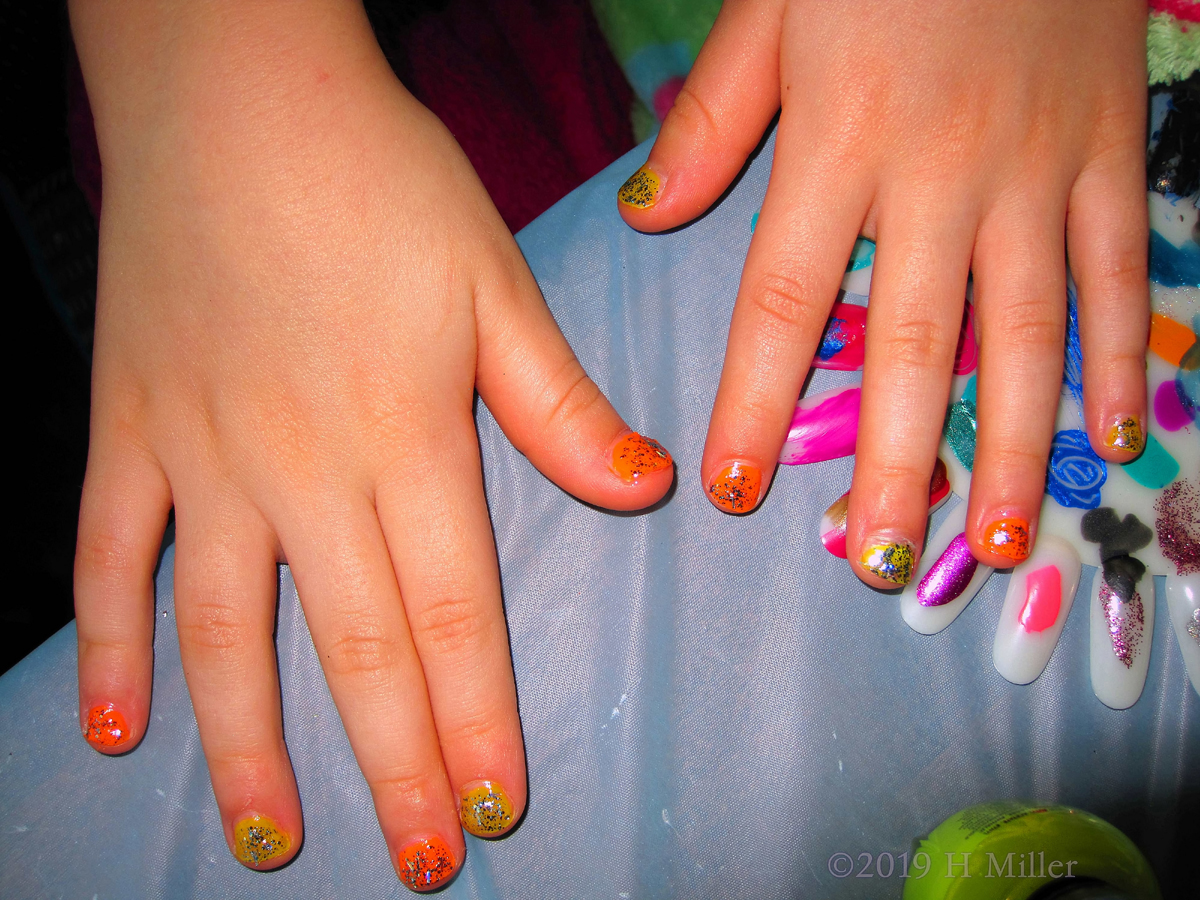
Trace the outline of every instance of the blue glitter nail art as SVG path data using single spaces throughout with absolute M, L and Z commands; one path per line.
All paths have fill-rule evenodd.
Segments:
M 845 319 L 831 316 L 827 325 L 818 353 L 818 358 L 822 361 L 828 361 L 845 348 L 851 337 L 845 333 L 844 328 L 847 323 Z
M 1054 436 L 1047 476 L 1046 492 L 1061 506 L 1082 509 L 1093 509 L 1100 505 L 1101 489 L 1107 479 L 1107 467 L 1105 462 L 1094 453 L 1084 430 L 1071 429 L 1060 431 Z

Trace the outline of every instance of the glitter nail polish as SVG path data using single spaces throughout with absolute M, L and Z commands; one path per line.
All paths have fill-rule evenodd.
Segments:
M 846 538 L 849 490 L 826 510 L 821 520 L 819 532 L 822 543 L 830 553 L 843 559 L 847 557 Z M 946 466 L 941 458 L 937 457 L 930 483 L 929 514 L 931 515 L 944 504 L 950 494 L 950 487 Z
M 414 842 L 403 848 L 398 854 L 397 871 L 402 882 L 411 890 L 421 892 L 436 889 L 453 876 L 456 865 L 456 859 L 448 846 L 440 837 L 432 836 Z
M 905 622 L 915 631 L 922 634 L 936 634 L 950 625 L 980 591 L 994 570 L 975 560 L 965 536 L 967 503 L 960 503 L 948 514 L 929 539 L 912 579 L 900 594 L 900 611 Z
M 129 741 L 130 733 L 127 721 L 121 712 L 111 704 L 102 704 L 90 708 L 84 732 L 85 739 L 95 748 L 114 748 Z
M 495 782 L 486 780 L 477 782 L 464 788 L 461 794 L 460 809 L 460 817 L 463 827 L 470 833 L 479 837 L 495 837 L 506 831 L 514 821 L 514 808 L 511 800 L 501 785 Z
M 650 168 L 649 164 L 645 164 L 636 171 L 618 190 L 618 200 L 623 204 L 637 208 L 649 208 L 654 206 L 661 190 L 664 179 Z
M 721 469 L 708 487 L 710 497 L 716 506 L 727 512 L 742 513 L 753 510 L 758 500 L 761 484 L 761 473 L 757 467 L 740 462 L 736 462 Z
M 1132 416 L 1122 416 L 1117 418 L 1108 430 L 1105 439 L 1105 444 L 1111 449 L 1123 450 L 1132 454 L 1140 453 L 1145 448 L 1145 439 L 1139 418 Z
M 256 869 L 263 864 L 286 854 L 291 846 L 291 839 L 275 822 L 266 816 L 254 815 L 241 820 L 234 827 L 234 855 L 242 863 Z
M 942 606 L 959 597 L 970 583 L 976 574 L 978 563 L 970 551 L 965 535 L 960 533 L 951 542 L 947 548 L 921 580 L 917 588 L 917 600 L 923 606 L 929 607 Z
M 628 483 L 636 482 L 641 475 L 672 467 L 672 458 L 669 452 L 656 440 L 632 432 L 621 437 L 614 443 L 611 455 L 611 468 L 622 480 Z
M 911 580 L 915 556 L 914 547 L 906 541 L 892 541 L 883 543 L 869 544 L 860 558 L 860 562 L 863 567 L 878 577 L 895 585 L 905 585 Z
M 1020 517 L 1005 517 L 992 522 L 985 527 L 983 533 L 983 542 L 988 549 L 995 553 L 1006 557 L 1018 563 L 1024 561 L 1030 554 L 1029 523 Z

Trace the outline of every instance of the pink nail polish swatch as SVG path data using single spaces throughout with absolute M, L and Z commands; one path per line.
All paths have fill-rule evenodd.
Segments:
M 866 307 L 837 301 L 833 307 L 813 364 L 814 368 L 845 371 L 860 370 L 863 366 L 865 357 Z
M 957 348 L 953 371 L 955 375 L 963 375 L 971 373 L 978 367 L 978 348 L 975 336 L 973 306 L 969 303 L 965 307 L 963 324 Z
M 847 456 L 854 453 L 858 429 L 861 388 L 854 386 L 827 391 L 800 400 L 796 408 L 787 439 L 780 456 L 780 462 L 789 465 L 807 464 Z
M 1061 609 L 1062 579 L 1060 571 L 1056 566 L 1050 565 L 1028 573 L 1026 577 L 1026 598 L 1018 621 L 1027 633 L 1042 632 L 1054 625 Z

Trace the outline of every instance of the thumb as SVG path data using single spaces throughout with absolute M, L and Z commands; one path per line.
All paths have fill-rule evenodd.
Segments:
M 784 4 L 778 0 L 727 0 L 661 129 L 647 161 L 618 191 L 618 208 L 626 223 L 643 232 L 656 232 L 682 225 L 709 209 L 738 174 L 780 106 L 780 45 Z
M 673 484 L 674 468 L 670 453 L 655 440 L 632 431 L 584 370 L 559 329 L 515 244 L 511 242 L 511 256 L 501 268 L 501 278 L 485 278 L 477 290 L 476 310 L 478 334 L 477 390 L 509 439 L 547 478 L 583 501 L 612 510 L 636 510 L 655 504 Z

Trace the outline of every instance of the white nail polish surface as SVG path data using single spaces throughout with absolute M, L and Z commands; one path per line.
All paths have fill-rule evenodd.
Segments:
M 1188 675 L 1194 689 L 1200 695 L 1200 573 L 1185 576 L 1167 575 L 1165 579 L 1165 590 L 1169 614 L 1181 651 Z
M 1078 551 L 1064 539 L 1044 534 L 1039 537 L 1030 557 L 1013 570 L 998 624 L 993 649 L 993 660 L 996 670 L 1009 681 L 1016 684 L 1026 684 L 1033 681 L 1043 672 L 1051 657 L 1069 612 L 1080 579 L 1081 563 Z
M 1110 582 L 1102 569 L 1096 571 L 1089 595 L 1090 619 L 1090 672 L 1093 691 L 1101 702 L 1113 709 L 1126 709 L 1133 705 L 1141 695 L 1147 677 L 1154 623 L 1155 602 L 1152 576 L 1147 573 L 1136 584 L 1131 592 L 1118 581 Z
M 917 575 L 905 588 L 901 595 L 901 613 L 904 620 L 912 629 L 920 633 L 930 635 L 945 629 L 966 607 L 986 582 L 994 570 L 986 565 L 976 563 L 971 576 L 963 567 L 961 546 L 948 555 L 947 550 L 957 537 L 964 533 L 967 509 L 966 501 L 951 511 L 932 538 L 922 556 Z

